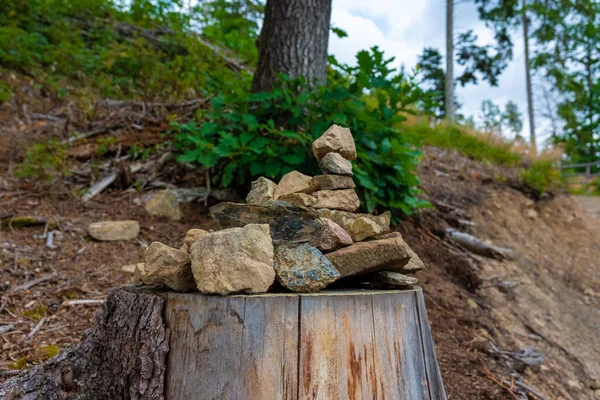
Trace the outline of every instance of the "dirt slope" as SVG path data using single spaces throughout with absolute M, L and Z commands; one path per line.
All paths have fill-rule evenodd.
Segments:
M 522 394 L 509 393 L 511 374 L 548 399 L 600 399 L 588 385 L 600 376 L 600 315 L 599 302 L 600 224 L 571 197 L 562 195 L 533 201 L 515 178 L 515 172 L 476 163 L 454 153 L 428 148 L 419 171 L 425 193 L 436 207 L 412 217 L 397 227 L 429 267 L 418 275 L 424 289 L 440 367 L 450 399 L 525 399 Z M 43 226 L 0 232 L 0 324 L 16 324 L 12 331 L 0 336 L 0 381 L 20 362 L 30 365 L 48 359 L 50 345 L 64 347 L 77 340 L 90 325 L 97 309 L 83 306 L 67 307 L 63 301 L 70 299 L 101 298 L 108 288 L 125 283 L 128 279 L 119 267 L 138 261 L 139 243 L 99 243 L 85 237 L 84 228 L 88 222 L 105 219 L 137 219 L 142 227 L 139 239 L 145 242 L 156 240 L 178 246 L 188 228 L 212 228 L 203 206 L 187 206 L 183 224 L 150 219 L 134 200 L 143 195 L 135 191 L 105 193 L 85 205 L 68 193 L 46 189 L 32 194 L 34 188 L 6 176 L 0 178 L 0 212 L 58 218 L 63 235 L 56 240 L 57 249 L 46 249 L 43 240 L 34 236 L 43 233 Z M 512 260 L 501 261 L 473 255 L 447 238 L 444 232 L 449 226 L 510 249 L 514 256 Z M 529 344 L 546 357 L 538 367 L 525 367 L 491 350 L 514 352 Z M 57 273 L 55 278 L 15 294 L 10 288 L 49 273 Z M 33 341 L 26 336 L 39 322 L 35 309 L 47 318 Z
M 589 386 L 600 376 L 600 221 L 593 217 L 571 196 L 559 195 L 533 201 L 514 178 L 514 172 L 477 164 L 450 152 L 429 148 L 420 173 L 426 193 L 438 207 L 402 225 L 408 240 L 417 247 L 430 266 L 424 285 L 429 301 L 428 305 L 442 369 L 455 369 L 456 358 L 446 359 L 453 339 L 457 348 L 468 354 L 460 359 L 473 358 L 473 373 L 480 373 L 474 365 L 476 359 L 469 352 L 489 355 L 490 342 L 501 350 L 514 351 L 530 345 L 545 356 L 544 364 L 535 368 L 525 368 L 520 380 L 550 399 L 587 399 L 600 398 Z M 511 250 L 514 259 L 501 261 L 474 255 L 457 247 L 442 234 L 447 226 L 470 232 L 474 236 Z M 500 368 L 493 372 L 498 379 L 510 380 L 509 374 L 521 369 L 496 356 Z M 449 339 L 444 325 L 447 312 L 455 316 L 454 330 L 461 326 L 469 328 L 463 338 L 453 333 Z M 447 378 L 445 383 L 458 398 L 480 398 L 466 395 Z M 445 279 L 456 283 L 451 287 L 439 281 Z M 482 391 L 477 396 L 490 396 Z M 481 366 L 488 362 L 484 357 Z

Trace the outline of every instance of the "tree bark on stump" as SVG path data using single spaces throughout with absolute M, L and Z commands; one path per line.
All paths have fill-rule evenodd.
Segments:
M 316 79 L 319 84 L 324 84 L 326 80 L 327 64 L 327 53 L 331 12 L 331 0 L 268 0 L 265 9 L 265 13 L 262 30 L 257 43 L 258 51 L 258 63 L 254 76 L 252 87 L 252 92 L 270 91 L 273 87 L 277 74 L 282 73 L 294 77 L 304 77 L 310 82 Z
M 80 342 L 68 348 L 44 364 L 32 368 L 0 385 L 0 399 L 9 400 L 21 399 L 25 400 L 102 399 L 164 399 L 164 376 L 166 365 L 166 358 L 169 348 L 169 334 L 162 317 L 164 299 L 157 295 L 118 289 L 113 289 L 108 295 L 101 311 L 96 317 L 95 323 Z
M 65 350 L 45 364 L 35 367 L 0 385 L 0 399 L 164 399 L 170 400 L 205 399 L 288 400 L 351 399 L 442 400 L 446 398 L 435 355 L 421 289 L 377 291 L 334 291 L 311 294 L 280 293 L 246 296 L 207 296 L 197 293 L 157 292 L 151 295 L 145 289 L 112 289 L 94 324 L 82 341 Z

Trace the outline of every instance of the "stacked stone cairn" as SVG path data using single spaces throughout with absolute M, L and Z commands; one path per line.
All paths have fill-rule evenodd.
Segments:
M 223 229 L 212 233 L 197 228 L 189 230 L 180 249 L 175 249 L 158 242 L 152 243 L 145 252 L 145 262 L 137 265 L 133 282 L 180 291 L 199 291 L 206 294 L 226 295 L 240 293 L 261 293 L 270 291 L 317 292 L 337 281 L 336 287 L 356 287 L 401 289 L 411 287 L 419 281 L 405 274 L 424 269 L 423 263 L 404 241 L 400 233 L 390 231 L 390 211 L 377 215 L 355 213 L 360 205 L 353 180 L 352 162 L 357 156 L 354 141 L 349 129 L 333 125 L 311 145 L 323 174 L 313 177 L 294 171 L 283 176 L 279 184 L 263 177 L 253 182 L 251 190 L 244 204 L 224 202 L 210 208 L 211 215 Z

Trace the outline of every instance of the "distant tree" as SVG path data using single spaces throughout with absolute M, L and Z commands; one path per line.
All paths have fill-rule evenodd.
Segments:
M 484 100 L 481 104 L 481 110 L 480 117 L 482 129 L 487 132 L 501 131 L 502 123 L 502 114 L 500 108 L 490 100 Z
M 522 115 L 518 108 L 517 104 L 511 101 L 510 101 L 505 105 L 505 109 L 501 117 L 503 126 L 507 128 L 514 135 L 516 139 L 522 139 L 521 132 L 523 128 L 523 122 Z
M 304 77 L 310 82 L 315 81 L 320 84 L 324 84 L 326 80 L 328 39 L 330 31 L 331 0 L 316 0 L 312 1 L 300 0 L 267 0 L 265 10 L 263 25 L 257 44 L 258 50 L 258 63 L 254 76 L 252 87 L 252 92 L 267 91 L 272 89 L 278 74 L 286 74 L 292 77 Z
M 445 102 L 445 72 L 442 66 L 443 57 L 437 49 L 433 48 L 425 48 L 418 59 L 418 67 L 421 73 L 422 78 L 427 87 L 425 91 L 428 96 L 426 97 L 427 101 L 425 107 L 427 111 L 432 113 L 437 118 L 442 118 L 446 115 Z

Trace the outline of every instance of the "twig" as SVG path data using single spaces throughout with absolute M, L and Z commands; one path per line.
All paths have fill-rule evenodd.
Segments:
M 10 324 L 6 325 L 0 326 L 0 335 L 6 333 L 10 332 L 16 326 L 13 324 Z
M 507 386 L 495 377 L 482 361 L 482 365 L 485 373 L 488 378 L 510 394 L 513 398 L 517 400 L 522 400 L 512 391 L 511 387 Z
M 36 333 L 38 333 L 41 328 L 45 322 L 46 321 L 46 317 L 43 317 L 38 323 L 30 332 L 26 337 L 29 339 L 33 337 Z
M 524 384 L 518 380 L 514 383 L 518 386 L 531 393 L 537 397 L 541 400 L 547 400 L 545 397 L 538 392 L 532 388 Z
M 30 281 L 18 286 L 13 289 L 13 292 L 16 292 L 30 289 L 32 287 L 39 284 L 53 279 L 58 277 L 59 276 L 55 273 L 51 273 L 53 274 L 47 274 L 36 279 Z
M 5 377 L 10 377 L 18 375 L 23 371 L 20 370 L 0 370 L 0 376 Z
M 100 193 L 112 184 L 116 179 L 118 175 L 118 170 L 105 177 L 92 186 L 88 191 L 82 198 L 83 201 L 86 201 L 94 197 Z M 135 173 L 139 171 L 148 164 L 137 164 L 130 167 L 131 173 Z
M 56 249 L 57 247 L 57 246 L 53 244 L 54 238 L 54 231 L 52 231 L 47 233 L 46 242 L 45 246 L 51 249 Z
M 84 299 L 80 300 L 71 300 L 67 301 L 63 304 L 67 306 L 84 305 L 101 305 L 104 303 L 104 299 L 96 299 L 98 300 L 90 299 Z

